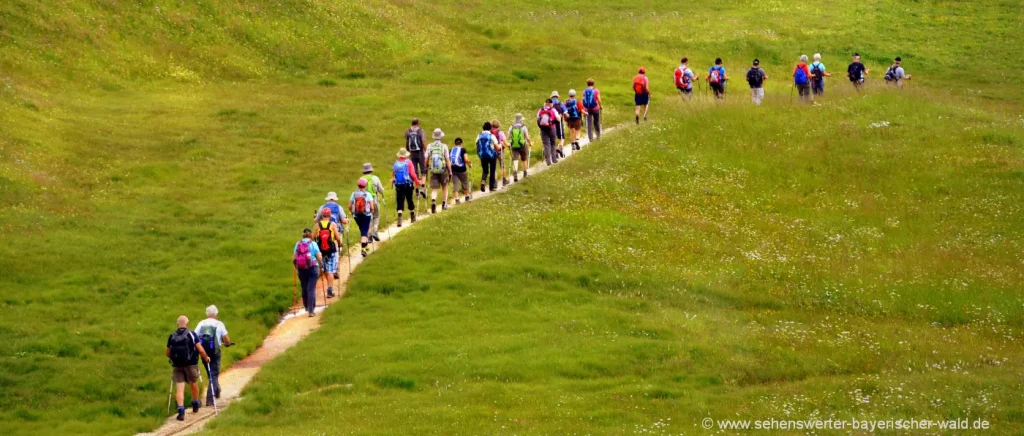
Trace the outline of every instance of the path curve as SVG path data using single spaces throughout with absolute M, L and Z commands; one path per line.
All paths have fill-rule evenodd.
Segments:
M 283 353 L 320 326 L 322 316 L 308 317 L 304 312 L 298 313 L 293 311 L 282 318 L 278 325 L 271 329 L 260 347 L 248 356 L 230 366 L 220 375 L 221 397 L 218 401 L 218 408 L 222 411 L 241 398 L 242 391 L 265 364 Z M 200 431 L 215 415 L 214 407 L 202 407 L 197 414 L 191 413 L 191 409 L 187 408 L 185 421 L 177 421 L 175 415 L 171 415 L 162 426 L 152 432 L 136 434 L 139 436 L 167 436 L 188 434 Z M 348 289 L 348 280 L 350 276 L 347 259 L 343 257 L 339 262 L 339 279 L 336 284 L 337 297 L 325 300 L 324 285 L 320 287 L 317 296 L 318 312 L 322 312 L 332 305 L 340 301 Z M 398 227 L 393 224 L 385 230 L 379 230 L 380 244 L 386 243 L 402 231 L 411 226 L 406 219 L 405 227 Z M 354 273 L 363 260 L 357 248 L 350 248 L 347 253 L 351 256 L 351 272 Z M 495 191 L 483 193 L 476 192 L 472 195 L 474 201 L 503 192 L 516 183 L 512 183 Z M 534 175 L 545 171 L 553 167 L 540 163 L 533 164 L 529 174 Z M 574 152 L 566 145 L 564 160 L 572 157 Z M 418 218 L 418 222 L 430 218 L 433 214 L 424 214 Z M 590 141 L 583 137 L 580 141 L 581 146 L 586 146 Z M 604 129 L 603 134 L 608 134 L 617 128 Z M 199 397 L 205 399 L 205 388 Z M 452 203 L 449 208 L 458 207 Z

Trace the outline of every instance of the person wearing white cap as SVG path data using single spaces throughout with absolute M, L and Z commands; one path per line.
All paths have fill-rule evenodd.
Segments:
M 384 199 L 385 189 L 379 177 L 373 174 L 373 166 L 369 163 L 364 163 L 362 170 L 363 176 L 359 179 L 366 181 L 367 186 L 367 190 L 373 197 L 375 204 L 374 214 L 370 226 L 370 239 L 380 242 L 380 239 L 378 234 L 381 211 L 384 205 Z
M 447 210 L 448 192 L 448 183 L 452 176 L 451 165 L 449 158 L 449 147 L 440 140 L 445 136 L 441 128 L 436 128 L 433 132 L 432 137 L 434 140 L 427 148 L 427 152 L 426 156 L 428 171 L 430 172 L 431 206 L 431 214 L 436 213 L 436 201 L 439 188 L 445 192 L 442 201 L 442 210 Z
M 576 99 L 576 90 L 570 88 L 568 98 L 565 103 L 565 115 L 569 129 L 570 143 L 571 149 L 576 150 L 580 150 L 579 140 L 581 135 L 582 119 L 586 112 L 581 102 Z
M 824 95 L 825 77 L 830 77 L 831 73 L 827 72 L 825 66 L 821 61 L 821 54 L 815 53 L 813 56 L 814 61 L 810 64 L 810 69 L 812 80 L 812 91 L 815 96 Z
M 563 120 L 565 116 L 566 109 L 559 99 L 559 92 L 556 90 L 551 93 L 552 106 L 558 115 L 557 122 L 554 123 L 554 133 L 556 138 L 558 139 L 557 152 L 560 158 L 564 158 L 564 152 L 563 150 L 565 137 L 564 132 Z

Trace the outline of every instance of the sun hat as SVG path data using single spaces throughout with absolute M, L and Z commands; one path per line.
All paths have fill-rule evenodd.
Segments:
M 329 192 L 325 198 L 325 201 L 336 201 L 338 200 L 338 196 L 336 192 L 332 191 L 330 192 Z
M 367 182 L 366 180 L 361 178 L 361 179 L 358 180 L 357 185 L 360 188 L 366 188 L 367 186 Z
M 363 174 L 365 174 L 373 172 L 373 169 L 371 164 L 369 163 L 364 163 L 362 169 Z
M 556 98 L 559 97 L 559 94 L 557 90 L 553 91 L 552 92 L 550 97 L 552 98 Z
M 444 133 L 443 132 L 440 128 L 436 128 L 433 132 L 432 136 L 434 140 L 439 140 L 443 138 L 444 137 Z
M 521 113 L 517 113 L 516 115 L 515 113 L 514 119 L 516 124 L 520 124 L 523 122 L 524 118 L 523 114 Z
M 409 152 L 404 148 L 401 148 L 397 154 L 397 157 L 401 158 L 405 158 L 409 156 Z

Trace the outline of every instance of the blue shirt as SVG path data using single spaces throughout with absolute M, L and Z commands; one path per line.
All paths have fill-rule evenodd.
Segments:
M 317 255 L 320 254 L 320 250 L 315 242 L 308 238 L 303 238 L 301 241 L 297 242 L 293 251 L 293 256 L 298 253 L 299 244 L 304 243 L 308 244 L 313 266 L 317 266 Z

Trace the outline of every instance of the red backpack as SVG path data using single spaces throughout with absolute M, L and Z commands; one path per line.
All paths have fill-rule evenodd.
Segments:
M 304 241 L 299 241 L 294 255 L 293 262 L 297 269 L 307 269 L 313 266 L 312 263 L 312 256 L 308 244 Z
M 647 92 L 647 87 L 645 83 L 645 77 L 642 75 L 636 75 L 633 80 L 633 89 L 636 94 L 643 94 Z
M 333 233 L 330 220 L 325 227 L 322 221 L 317 223 L 318 229 L 317 238 L 319 250 L 326 255 L 330 255 L 335 251 Z

